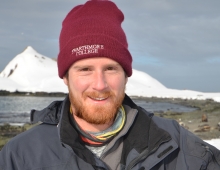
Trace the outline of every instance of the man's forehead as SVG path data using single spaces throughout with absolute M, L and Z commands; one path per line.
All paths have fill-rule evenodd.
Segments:
M 84 65 L 99 65 L 103 64 L 108 65 L 121 65 L 116 61 L 106 57 L 93 57 L 91 58 L 87 58 L 79 60 L 72 64 L 74 65 L 71 66 Z

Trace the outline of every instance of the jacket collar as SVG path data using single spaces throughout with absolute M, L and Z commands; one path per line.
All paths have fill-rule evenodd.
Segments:
M 167 155 L 172 152 L 178 147 L 175 141 L 173 141 L 170 134 L 166 131 L 158 127 L 152 119 L 154 113 L 150 113 L 138 106 L 126 95 L 123 104 L 127 105 L 134 109 L 138 109 L 138 113 L 132 126 L 127 134 L 124 139 L 124 147 L 122 155 L 121 162 L 122 164 L 126 165 L 126 160 L 130 152 L 134 149 L 141 155 L 142 152 L 147 149 L 148 151 L 148 156 L 155 157 L 156 154 L 157 159 L 152 160 L 151 165 L 152 165 L 156 162 L 162 159 Z
M 61 110 L 61 115 L 59 124 L 58 125 L 58 131 L 60 139 L 64 146 L 68 145 L 69 146 L 70 146 L 75 153 L 82 159 L 94 166 L 96 166 L 96 162 L 94 158 L 94 156 L 89 149 L 85 147 L 83 142 L 79 136 L 79 134 L 77 131 L 77 130 L 74 125 L 71 125 L 70 116 L 70 104 L 69 97 L 67 96 L 63 103 L 60 112 Z

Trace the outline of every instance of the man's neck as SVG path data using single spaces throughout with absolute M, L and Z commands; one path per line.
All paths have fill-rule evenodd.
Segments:
M 72 114 L 76 122 L 82 130 L 92 132 L 100 132 L 105 130 L 109 128 L 113 123 L 114 122 L 110 122 L 105 124 L 100 124 L 100 125 L 88 123 L 88 122 L 78 117 L 74 114 Z

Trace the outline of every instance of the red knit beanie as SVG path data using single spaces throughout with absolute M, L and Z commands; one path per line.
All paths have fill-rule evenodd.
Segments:
M 128 76 L 132 76 L 132 56 L 128 50 L 128 46 L 125 34 L 121 26 L 121 24 L 124 19 L 124 15 L 117 7 L 113 2 L 106 0 L 91 0 L 82 5 L 76 6 L 68 13 L 62 24 L 62 29 L 60 35 L 60 51 L 58 57 L 58 67 L 59 77 L 62 78 L 66 73 L 72 64 L 77 61 L 81 59 L 96 57 L 106 57 L 114 60 L 118 62 L 123 68 Z

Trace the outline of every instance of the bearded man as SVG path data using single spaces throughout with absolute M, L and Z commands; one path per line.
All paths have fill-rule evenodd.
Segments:
M 12 139 L 2 150 L 0 154 L 0 169 L 7 170 L 92 170 L 176 170 L 220 169 L 220 153 L 217 149 L 203 141 L 182 127 L 175 121 L 157 117 L 138 106 L 125 94 L 125 89 L 128 79 L 132 74 L 132 58 L 128 48 L 126 37 L 121 25 L 124 18 L 123 14 L 113 2 L 105 0 L 91 0 L 82 5 L 74 7 L 67 15 L 63 22 L 60 37 L 60 51 L 58 57 L 58 67 L 59 77 L 63 79 L 68 88 L 69 92 L 68 96 L 62 101 L 56 101 L 41 111 L 32 111 L 31 118 L 33 122 L 41 121 L 42 123 Z

